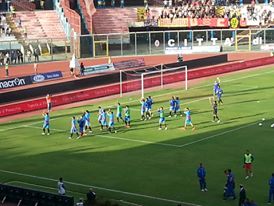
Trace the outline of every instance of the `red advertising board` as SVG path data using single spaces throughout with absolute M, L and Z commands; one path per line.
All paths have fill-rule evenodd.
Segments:
M 85 100 L 93 99 L 101 97 L 119 94 L 120 90 L 119 82 L 111 85 L 73 92 L 65 94 L 53 96 L 52 100 L 53 106 L 62 105 Z M 266 57 L 259 60 L 257 59 L 243 62 L 239 62 L 231 63 L 226 65 L 216 66 L 210 68 L 191 70 L 188 73 L 188 79 L 193 79 L 225 73 L 264 65 L 273 64 L 274 62 L 274 57 Z M 2 117 L 20 113 L 42 109 L 46 109 L 46 101 L 44 97 L 39 99 L 26 101 L 18 103 L 4 105 L 0 107 L 0 117 Z M 123 83 L 123 92 L 127 92 L 140 90 L 141 86 L 140 80 L 136 80 Z M 183 81 L 185 77 L 184 72 L 179 73 L 181 74 L 166 74 L 164 78 L 164 84 L 174 83 L 179 81 Z M 146 78 L 144 84 L 145 88 L 147 88 L 160 85 L 160 79 L 161 78 L 157 77 Z

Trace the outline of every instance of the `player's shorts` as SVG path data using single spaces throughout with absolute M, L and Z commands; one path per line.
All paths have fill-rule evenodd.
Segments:
M 77 133 L 78 131 L 76 127 L 72 127 L 71 129 L 71 133 Z
M 49 123 L 44 123 L 43 125 L 43 129 L 49 129 Z
M 142 116 L 143 115 L 145 114 L 145 109 L 143 109 L 140 111 Z
M 175 110 L 176 111 L 180 111 L 180 107 L 176 107 Z
M 149 112 L 150 111 L 152 110 L 152 106 L 148 106 L 147 108 Z
M 125 116 L 125 122 L 130 122 L 130 116 Z
M 217 115 L 218 111 L 217 110 L 213 110 L 213 115 Z
M 165 118 L 164 117 L 159 119 L 159 124 L 161 124 L 165 123 Z
M 116 116 L 118 118 L 122 118 L 122 113 L 117 113 Z
M 52 103 L 48 103 L 47 105 L 47 109 L 50 110 L 51 110 L 52 107 Z
M 174 111 L 176 109 L 172 106 L 171 105 L 169 110 L 171 111 Z
M 91 126 L 90 121 L 91 120 L 86 120 L 85 122 L 85 126 L 90 127 Z
M 187 125 L 191 125 L 192 123 L 192 121 L 188 119 L 189 120 L 185 120 L 185 124 Z
M 149 110 L 149 108 L 147 106 L 145 109 L 145 112 L 148 112 Z
M 106 126 L 107 126 L 107 124 L 106 120 L 102 120 L 100 121 L 101 125 Z
M 114 122 L 109 122 L 108 125 L 110 127 L 114 127 Z
M 84 133 L 84 127 L 79 127 L 79 129 L 80 133 Z
M 246 163 L 245 162 L 244 167 L 246 170 L 251 170 L 252 168 L 252 164 L 250 163 Z

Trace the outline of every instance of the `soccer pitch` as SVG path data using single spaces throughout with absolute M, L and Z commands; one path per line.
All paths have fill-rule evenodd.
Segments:
M 123 200 L 141 205 L 152 206 L 176 205 L 180 203 L 184 205 L 222 206 L 238 204 L 238 200 L 222 200 L 223 189 L 226 179 L 224 175 L 224 170 L 230 167 L 235 175 L 236 185 L 236 194 L 238 194 L 240 182 L 246 187 L 248 198 L 253 199 L 259 205 L 265 205 L 268 197 L 268 180 L 274 170 L 274 129 L 270 127 L 274 120 L 274 69 L 268 67 L 245 72 L 236 73 L 220 77 L 224 94 L 223 98 L 224 104 L 219 107 L 219 116 L 221 120 L 220 124 L 212 122 L 212 110 L 208 98 L 212 95 L 214 78 L 207 79 L 185 91 L 181 88 L 173 88 L 150 92 L 146 91 L 145 96 L 152 95 L 154 102 L 153 106 L 154 114 L 153 119 L 146 121 L 140 121 L 140 93 L 122 98 L 99 101 L 94 104 L 58 111 L 52 111 L 51 116 L 51 136 L 41 136 L 43 119 L 41 115 L 0 124 L 0 163 L 0 181 L 4 183 L 47 191 L 56 192 L 56 185 L 58 177 L 63 177 L 69 194 L 78 197 L 84 197 L 89 187 L 93 187 L 100 198 Z M 123 106 L 130 105 L 131 111 L 132 126 L 129 130 L 121 123 L 115 123 L 119 133 L 109 133 L 105 131 L 100 131 L 97 119 L 97 112 L 99 104 L 104 108 L 113 107 L 119 101 Z M 94 133 L 78 140 L 74 139 L 68 139 L 71 125 L 71 116 L 80 116 L 87 108 L 91 113 L 91 122 Z M 181 108 L 189 107 L 192 112 L 192 119 L 197 130 L 182 130 L 185 117 L 168 117 L 169 101 L 172 95 L 181 97 Z M 255 157 L 254 166 L 254 177 L 246 181 L 243 166 L 243 154 L 248 148 Z M 201 161 L 206 166 L 207 175 L 208 192 L 200 192 L 196 171 Z M 156 111 L 160 106 L 164 106 L 168 130 L 158 130 L 158 122 L 159 118 Z M 258 127 L 259 122 L 264 124 Z

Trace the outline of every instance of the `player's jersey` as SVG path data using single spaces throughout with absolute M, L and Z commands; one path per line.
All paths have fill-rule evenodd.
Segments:
M 98 121 L 101 121 L 102 117 L 103 109 L 102 108 L 98 110 Z
M 107 116 L 106 112 L 102 112 L 101 117 L 101 121 L 104 122 L 106 121 L 106 116 Z
M 48 126 L 50 118 L 49 115 L 45 114 L 47 115 L 44 115 L 44 124 L 47 124 Z
M 83 128 L 85 124 L 85 120 L 82 116 L 82 118 L 78 120 L 79 127 L 82 128 Z
M 125 117 L 130 117 L 130 110 L 131 109 L 127 108 L 125 110 Z
M 117 114 L 121 114 L 122 112 L 122 107 L 123 106 L 119 105 L 117 107 Z
M 141 101 L 140 104 L 141 102 L 141 112 L 144 112 L 146 107 L 146 105 L 145 101 Z
M 217 96 L 220 100 L 223 94 L 223 91 L 220 87 L 217 92 Z
M 186 120 L 191 120 L 191 114 L 189 110 L 187 111 L 184 112 L 184 113 L 186 116 Z
M 219 83 L 217 82 L 215 82 L 213 88 L 214 93 L 216 94 L 218 90 L 219 86 Z
M 71 124 L 71 128 L 76 128 L 77 124 L 77 123 L 76 119 L 72 119 Z
M 109 121 L 109 123 L 114 123 L 114 114 L 113 113 L 109 113 L 108 115 Z
M 175 100 L 175 109 L 178 110 L 180 109 L 180 100 Z
M 214 102 L 213 107 L 213 112 L 216 113 L 217 113 L 218 109 L 217 103 L 216 105 Z
M 162 110 L 160 110 L 158 111 L 159 115 L 160 118 L 164 118 L 165 116 L 164 115 L 164 111 Z
M 90 120 L 90 114 L 91 113 L 87 112 L 85 114 L 85 120 L 89 122 Z
M 46 99 L 47 104 L 51 103 L 51 96 L 47 96 Z

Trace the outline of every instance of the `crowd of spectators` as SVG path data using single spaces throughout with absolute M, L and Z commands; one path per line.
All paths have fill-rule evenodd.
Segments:
M 146 12 L 145 21 L 145 26 L 157 26 L 158 19 L 168 19 L 172 20 L 178 18 L 226 18 L 231 19 L 236 17 L 238 19 L 243 19 L 251 21 L 257 24 L 257 26 L 269 24 L 270 22 L 274 20 L 274 0 L 273 0 L 268 4 L 256 4 L 253 0 L 250 5 L 240 5 L 237 0 L 232 2 L 226 1 L 220 6 L 220 1 L 216 0 L 195 0 L 191 1 L 187 0 L 178 0 L 174 2 L 166 0 L 163 1 L 164 6 L 159 10 L 156 15 L 155 12 L 151 12 L 150 8 L 147 8 Z

